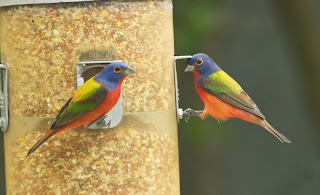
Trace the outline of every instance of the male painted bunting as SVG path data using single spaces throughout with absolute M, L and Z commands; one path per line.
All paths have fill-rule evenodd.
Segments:
M 238 83 L 233 79 L 218 66 L 208 55 L 200 53 L 193 56 L 187 62 L 187 66 L 184 72 L 193 72 L 195 77 L 194 84 L 197 92 L 204 103 L 205 107 L 201 114 L 190 109 L 186 111 L 194 115 L 199 115 L 203 120 L 209 114 L 219 121 L 225 121 L 230 118 L 239 118 L 245 121 L 253 123 L 261 126 L 278 138 L 282 142 L 291 143 L 291 141 L 272 127 L 266 120 L 265 116 L 260 111 L 256 104 L 251 99 Z
M 75 128 L 84 125 L 90 124 L 100 117 L 104 115 L 110 111 L 115 105 L 120 97 L 121 89 L 121 85 L 123 81 L 127 75 L 135 72 L 135 70 L 124 63 L 113 63 L 104 68 L 101 72 L 84 83 L 66 103 L 61 109 L 57 115 L 55 121 L 50 128 L 46 133 L 28 152 L 27 156 L 33 153 L 38 147 L 52 136 L 58 133 L 62 132 L 71 128 Z

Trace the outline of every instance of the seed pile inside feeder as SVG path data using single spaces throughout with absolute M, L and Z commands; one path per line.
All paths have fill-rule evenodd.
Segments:
M 167 122 L 174 118 L 174 94 L 172 57 L 174 53 L 173 48 L 172 7 L 171 1 L 164 1 L 142 1 L 52 4 L 8 7 L 0 10 L 1 59 L 9 68 L 9 88 L 10 126 L 6 136 L 6 176 L 8 194 L 167 194 L 179 194 L 178 152 L 175 121 Z M 109 131 L 98 130 L 82 131 L 78 129 L 66 131 L 51 138 L 33 154 L 25 160 L 26 153 L 30 149 L 49 127 L 58 111 L 76 90 L 76 64 L 81 60 L 92 60 L 98 58 L 106 60 L 121 60 L 136 69 L 136 73 L 128 77 L 123 84 L 123 111 L 138 116 L 143 112 L 147 117 L 159 112 L 170 118 L 156 121 L 157 116 L 149 117 L 151 122 L 147 123 L 144 119 L 135 120 L 125 117 L 119 127 Z M 51 123 L 42 122 L 49 119 Z
M 179 190 L 179 171 L 177 165 L 178 161 L 176 140 L 167 133 L 159 131 L 150 130 L 150 124 L 144 124 L 136 118 L 127 116 L 124 123 L 112 130 L 96 130 L 82 131 L 79 129 L 67 131 L 57 135 L 50 139 L 44 144 L 34 153 L 27 158 L 25 158 L 28 149 L 39 140 L 43 133 L 38 131 L 31 131 L 24 136 L 16 139 L 9 146 L 10 157 L 8 161 L 7 178 L 7 187 L 9 194 L 41 194 L 45 192 L 48 194 L 79 194 L 91 192 L 89 194 L 178 194 Z
M 124 112 L 139 112 L 162 111 L 168 110 L 174 106 L 172 57 L 173 53 L 172 5 L 166 1 L 145 1 L 141 2 L 111 3 L 107 2 L 57 5 L 19 6 L 2 11 L 1 18 L 1 37 L 2 56 L 2 60 L 8 65 L 10 72 L 10 113 L 12 117 L 48 117 L 55 116 L 57 112 L 76 90 L 76 65 L 82 54 L 89 51 L 93 54 L 87 58 L 94 59 L 94 53 L 105 53 L 104 60 L 123 60 L 138 71 L 123 82 L 123 90 Z

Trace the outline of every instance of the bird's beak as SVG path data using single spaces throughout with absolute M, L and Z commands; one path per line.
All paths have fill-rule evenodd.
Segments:
M 184 72 L 191 72 L 195 70 L 195 67 L 190 65 L 188 65 L 185 70 Z
M 124 75 L 128 75 L 136 72 L 135 71 L 133 68 L 129 67 L 123 72 Z

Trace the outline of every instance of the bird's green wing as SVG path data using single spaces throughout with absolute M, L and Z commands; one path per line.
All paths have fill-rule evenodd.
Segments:
M 93 78 L 90 79 L 76 91 L 73 97 L 68 100 L 66 104 L 62 107 L 60 111 L 56 117 L 56 122 L 52 125 L 51 129 L 54 129 L 60 126 L 68 123 L 74 121 L 74 120 L 79 118 L 100 105 L 103 100 L 104 100 L 108 93 L 108 90 L 100 84 L 96 82 Z
M 258 107 L 236 81 L 229 76 L 228 74 L 221 70 L 220 71 L 213 73 L 207 77 L 203 79 L 200 83 L 200 85 L 204 90 L 220 99 L 221 100 L 237 108 L 248 111 L 249 112 L 264 119 L 265 117 L 260 111 Z

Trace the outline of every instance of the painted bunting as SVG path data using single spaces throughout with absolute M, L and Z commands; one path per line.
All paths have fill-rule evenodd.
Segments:
M 197 112 L 190 109 L 188 111 L 195 115 L 199 115 L 202 119 L 206 118 L 208 114 L 210 115 L 219 121 L 225 121 L 230 118 L 238 118 L 248 122 L 256 124 L 261 126 L 278 138 L 283 143 L 291 143 L 291 141 L 272 127 L 266 120 L 265 116 L 262 114 L 257 106 L 239 84 L 220 68 L 208 55 L 200 53 L 193 56 L 187 62 L 187 66 L 184 72 L 193 72 L 195 77 L 194 84 L 197 92 L 204 103 L 205 107 L 202 113 Z
M 45 134 L 28 152 L 27 156 L 31 154 L 42 144 L 52 136 L 58 133 L 68 130 L 68 129 L 90 124 L 100 117 L 108 113 L 116 104 L 120 96 L 121 90 L 121 85 L 123 81 L 127 75 L 135 72 L 135 70 L 124 63 L 113 63 L 104 68 L 101 72 L 84 83 L 66 103 L 61 109 L 57 115 L 55 121 L 50 128 Z

